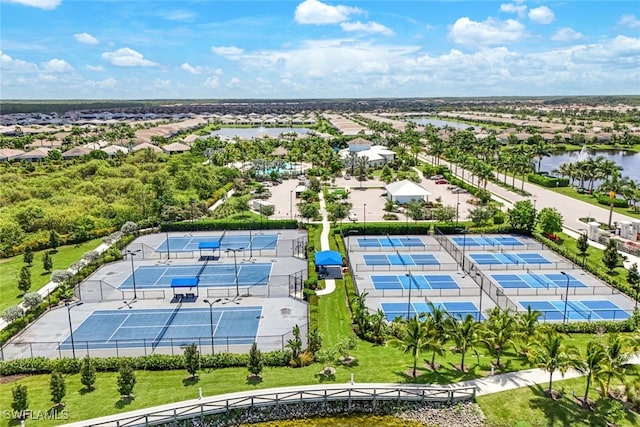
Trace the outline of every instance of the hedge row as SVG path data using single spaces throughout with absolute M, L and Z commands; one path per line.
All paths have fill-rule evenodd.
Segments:
M 448 169 L 442 173 L 449 182 L 450 184 L 455 185 L 466 190 L 471 194 L 480 199 L 483 203 L 487 203 L 491 198 L 491 193 L 484 189 L 477 187 L 462 180 L 452 175 L 450 171 Z
M 532 174 L 527 174 L 527 181 L 550 188 L 565 187 L 569 186 L 569 179 L 567 178 L 552 177 L 538 174 Z
M 596 193 L 595 195 L 598 203 L 602 205 L 609 206 L 610 206 L 611 200 L 609 195 L 608 194 Z M 615 207 L 622 208 L 628 208 L 629 206 L 627 200 L 624 199 L 614 198 L 613 202 L 613 206 Z
M 235 230 L 248 230 L 251 228 L 255 230 L 270 229 L 298 229 L 298 221 L 285 219 L 283 220 L 270 220 L 249 222 L 245 220 L 205 220 L 190 222 L 179 222 L 162 224 L 160 228 L 162 232 L 169 231 L 177 231 L 181 232 L 194 231 L 212 231 Z
M 371 235 L 404 235 L 408 234 L 419 235 L 427 235 L 431 233 L 432 223 L 391 223 L 387 222 L 381 223 L 374 222 L 365 224 L 359 222 L 352 224 L 343 224 L 332 228 L 333 232 L 339 234 L 341 229 L 345 237 L 351 231 L 356 231 L 358 236 Z
M 82 358 L 75 359 L 69 358 L 49 359 L 42 357 L 0 361 L 0 375 L 45 374 L 57 371 L 66 374 L 76 374 L 80 372 Z M 102 372 L 116 372 L 123 360 L 128 360 L 136 370 L 162 371 L 167 370 L 177 370 L 185 368 L 185 359 L 183 355 L 169 355 L 156 354 L 147 356 L 129 357 L 90 358 L 96 370 Z M 200 369 L 213 368 L 246 367 L 249 358 L 249 354 L 235 354 L 222 352 L 212 355 L 200 355 Z M 282 351 L 273 351 L 262 354 L 264 365 L 272 367 L 284 367 L 288 366 L 292 354 Z
M 640 324 L 640 318 L 637 312 L 634 315 L 625 321 L 603 321 L 581 322 L 554 323 L 549 323 L 556 331 L 563 333 L 583 333 L 594 334 L 607 333 L 630 332 L 634 332 Z

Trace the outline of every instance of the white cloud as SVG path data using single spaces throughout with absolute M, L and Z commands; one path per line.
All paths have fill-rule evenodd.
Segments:
M 87 80 L 84 84 L 89 87 L 92 88 L 112 88 L 116 86 L 117 82 L 117 80 L 112 77 L 110 77 L 105 79 L 96 81 L 94 80 Z
M 449 35 L 454 42 L 458 44 L 472 46 L 482 46 L 508 43 L 517 41 L 525 35 L 525 27 L 517 21 L 510 19 L 503 21 L 497 20 L 490 18 L 483 22 L 473 21 L 467 17 L 461 17 L 449 29 Z
M 165 19 L 170 20 L 182 21 L 191 20 L 196 15 L 192 12 L 183 10 L 167 10 L 163 11 L 157 12 L 157 16 L 161 17 Z
M 103 52 L 102 57 L 114 66 L 127 67 L 149 67 L 156 66 L 159 64 L 148 60 L 140 53 L 127 47 L 118 49 L 112 52 Z
M 3 0 L 10 3 L 20 4 L 26 6 L 34 7 L 46 10 L 52 10 L 56 8 L 61 2 L 61 0 Z
M 87 33 L 78 33 L 73 36 L 75 40 L 81 43 L 85 44 L 94 45 L 99 43 L 98 39 L 91 35 Z
M 229 87 L 236 87 L 240 85 L 241 81 L 238 77 L 233 77 L 227 82 L 226 86 Z
M 507 4 L 501 4 L 500 7 L 500 11 L 503 12 L 510 13 L 514 13 L 521 17 L 525 16 L 527 8 L 527 6 L 523 4 L 509 3 L 505 3 Z
M 628 27 L 633 29 L 640 28 L 640 19 L 639 19 L 633 14 L 627 14 L 622 16 L 619 20 L 617 24 L 620 26 Z
M 344 22 L 340 24 L 341 28 L 345 31 L 350 32 L 375 33 L 381 34 L 387 36 L 394 35 L 394 32 L 389 28 L 383 25 L 373 21 L 365 23 L 362 23 L 359 21 L 353 23 L 349 22 Z
M 212 76 L 208 78 L 207 78 L 204 83 L 203 85 L 206 87 L 211 88 L 217 88 L 219 85 L 219 77 L 217 76 Z
M 74 70 L 72 66 L 66 61 L 60 59 L 54 58 L 42 64 L 42 71 L 49 73 L 55 73 L 70 72 Z
M 33 63 L 18 59 L 15 59 L 8 55 L 0 51 L 0 69 L 4 71 L 13 71 L 22 73 L 35 72 L 38 70 L 37 65 Z
M 363 13 L 359 8 L 341 5 L 333 6 L 323 3 L 317 0 L 305 0 L 296 7 L 294 18 L 297 23 L 302 24 L 334 24 L 343 22 L 349 19 L 350 15 Z
M 211 47 L 212 52 L 219 55 L 224 56 L 232 57 L 233 56 L 241 55 L 244 51 L 243 49 L 231 46 L 227 47 L 223 46 L 218 46 L 220 47 Z
M 194 74 L 200 74 L 201 72 L 199 69 L 199 67 L 194 67 L 187 63 L 184 63 L 179 67 L 183 70 L 189 73 Z
M 171 80 L 167 79 L 155 79 L 153 82 L 153 87 L 157 89 L 165 89 L 170 87 L 171 85 Z
M 553 11 L 546 6 L 541 6 L 536 8 L 530 9 L 528 16 L 533 21 L 540 24 L 548 24 L 554 21 L 555 17 Z
M 91 71 L 98 72 L 104 72 L 105 70 L 105 68 L 101 65 L 93 66 L 95 65 L 87 65 L 86 68 Z
M 573 28 L 565 27 L 557 30 L 550 38 L 554 41 L 558 41 L 562 42 L 579 40 L 583 38 L 583 34 L 572 29 Z

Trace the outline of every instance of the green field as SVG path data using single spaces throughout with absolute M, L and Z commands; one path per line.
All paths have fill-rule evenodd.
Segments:
M 18 255 L 10 258 L 0 259 L 0 312 L 10 306 L 18 304 L 22 301 L 21 293 L 17 287 L 19 273 L 24 264 L 23 255 Z M 96 239 L 77 245 L 60 246 L 57 252 L 51 255 L 53 262 L 53 270 L 65 270 L 73 263 L 80 260 L 84 254 L 96 249 L 102 242 L 102 239 Z M 49 282 L 51 274 L 44 271 L 43 267 L 42 258 L 45 251 L 34 252 L 34 258 L 31 269 L 31 274 L 32 284 L 30 292 L 36 291 Z

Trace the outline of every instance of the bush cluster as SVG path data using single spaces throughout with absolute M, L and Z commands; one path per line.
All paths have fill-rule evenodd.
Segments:
M 527 181 L 550 188 L 565 187 L 569 186 L 569 178 L 564 178 L 554 177 L 532 173 L 527 175 Z
M 602 205 L 609 206 L 610 206 L 611 200 L 609 194 L 597 193 L 595 195 L 598 203 Z M 627 200 L 618 198 L 614 198 L 613 202 L 613 206 L 615 207 L 622 208 L 628 208 L 629 206 Z
M 298 229 L 298 222 L 295 220 L 283 220 L 270 220 L 261 222 L 257 221 L 252 224 L 244 220 L 205 220 L 192 222 L 178 222 L 162 224 L 160 228 L 162 232 L 169 231 L 177 231 L 181 232 L 192 231 L 212 231 L 235 230 L 248 230 L 250 226 L 257 230 L 262 228 L 269 229 Z

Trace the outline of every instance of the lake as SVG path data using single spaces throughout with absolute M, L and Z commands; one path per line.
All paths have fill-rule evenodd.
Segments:
M 567 151 L 555 153 L 550 157 L 544 157 L 541 164 L 542 171 L 550 172 L 564 163 L 585 160 L 590 157 L 602 156 L 608 160 L 612 160 L 622 167 L 622 176 L 627 176 L 637 181 L 640 181 L 640 153 L 618 150 L 590 150 L 584 149 L 580 151 Z
M 302 127 L 267 127 L 269 128 L 261 127 L 257 127 L 253 128 L 222 128 L 219 130 L 213 131 L 209 134 L 212 136 L 222 136 L 232 138 L 236 136 L 242 139 L 260 138 L 261 137 L 266 136 L 274 138 L 279 136 L 284 133 L 290 133 L 294 132 L 301 135 L 305 135 L 311 131 L 311 129 Z
M 408 120 L 420 125 L 424 126 L 429 124 L 439 128 L 442 128 L 446 126 L 457 129 L 467 129 L 472 126 L 466 124 L 450 121 L 436 119 L 424 118 L 417 119 L 412 119 Z

